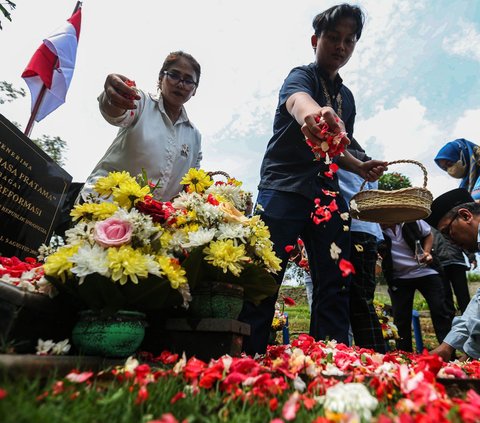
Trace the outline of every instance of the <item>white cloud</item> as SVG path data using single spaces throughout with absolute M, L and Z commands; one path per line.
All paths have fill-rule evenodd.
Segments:
M 457 31 L 443 39 L 442 46 L 446 53 L 456 55 L 475 60 L 480 61 L 480 51 L 479 47 L 480 43 L 480 33 L 476 30 L 475 25 L 471 22 L 467 22 L 463 20 L 459 20 Z

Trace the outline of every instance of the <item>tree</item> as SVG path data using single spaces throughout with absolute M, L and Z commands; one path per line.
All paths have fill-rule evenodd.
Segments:
M 17 89 L 12 86 L 14 85 L 5 81 L 0 81 L 0 104 L 3 104 L 7 102 L 11 102 L 16 99 L 20 97 L 25 97 L 26 93 L 26 92 L 23 88 Z
M 380 190 L 390 191 L 410 187 L 412 186 L 410 179 L 408 177 L 397 172 L 390 173 L 385 173 L 379 178 L 379 182 L 378 187 Z
M 67 146 L 66 142 L 57 136 L 53 137 L 46 135 L 42 135 L 42 137 L 37 139 L 32 140 L 36 144 L 43 150 L 48 153 L 51 158 L 60 166 L 64 166 L 65 164 L 63 156 Z
M 44 134 L 39 138 L 31 140 L 36 144 L 52 158 L 55 162 L 61 166 L 64 166 L 64 154 L 67 148 L 67 143 L 58 136 L 53 137 Z M 17 89 L 12 84 L 5 81 L 0 81 L 0 104 L 11 102 L 21 97 L 25 97 L 26 93 L 23 88 Z M 21 129 L 21 125 L 16 122 L 12 122 L 20 129 Z
M 9 0 L 5 0 L 5 3 L 0 3 L 0 10 L 7 20 L 12 21 L 11 16 L 11 15 L 7 9 L 7 8 L 8 7 L 11 10 L 15 9 L 16 5 L 16 4 Z M 0 21 L 0 30 L 4 29 L 3 28 L 1 24 L 1 19 Z M 5 7 L 4 5 L 8 6 L 7 7 Z

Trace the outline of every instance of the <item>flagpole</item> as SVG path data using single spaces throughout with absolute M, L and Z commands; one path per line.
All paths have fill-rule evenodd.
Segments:
M 24 133 L 28 137 L 30 137 L 31 132 L 33 128 L 35 122 L 35 118 L 37 114 L 42 102 L 47 88 L 45 84 L 43 84 L 32 111 Z M 82 1 L 78 0 L 72 14 L 75 14 L 82 5 Z M 55 63 L 54 68 L 56 68 L 58 64 L 58 57 Z

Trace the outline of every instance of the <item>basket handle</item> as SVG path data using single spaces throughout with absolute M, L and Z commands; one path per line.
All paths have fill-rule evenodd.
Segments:
M 420 167 L 423 172 L 424 176 L 423 188 L 425 188 L 426 190 L 428 180 L 427 175 L 427 171 L 423 164 L 417 161 L 409 159 L 404 159 L 406 160 L 399 160 L 388 162 L 387 161 L 387 166 L 391 165 L 392 164 L 411 163 L 416 165 Z M 364 180 L 360 188 L 360 191 L 362 191 L 364 187 L 368 180 Z
M 227 180 L 231 178 L 230 177 L 228 173 L 223 171 L 210 171 L 206 173 L 213 178 L 213 176 L 220 175 L 224 176 Z

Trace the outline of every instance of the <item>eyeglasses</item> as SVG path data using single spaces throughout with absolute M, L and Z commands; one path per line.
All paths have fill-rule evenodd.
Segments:
M 447 238 L 451 238 L 450 237 L 451 226 L 453 223 L 459 216 L 458 212 L 457 212 L 446 226 L 439 232 L 443 233 L 441 234 Z
M 167 78 L 171 83 L 178 84 L 181 82 L 183 83 L 184 87 L 188 89 L 192 89 L 198 85 L 198 83 L 189 78 L 185 79 L 184 79 L 178 74 L 173 72 L 167 71 L 163 71 L 163 74 L 167 76 Z

